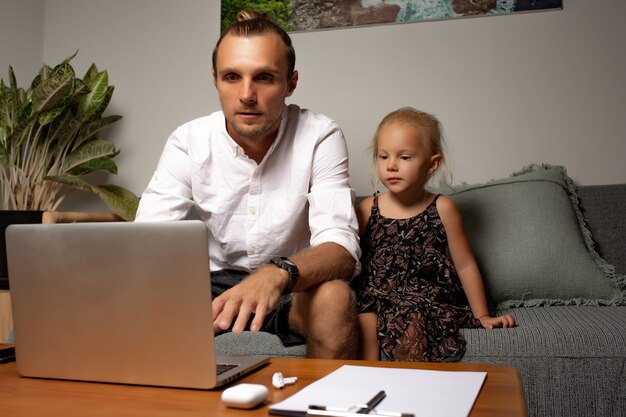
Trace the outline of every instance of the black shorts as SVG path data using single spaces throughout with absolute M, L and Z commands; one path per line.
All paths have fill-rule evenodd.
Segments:
M 266 332 L 277 335 L 285 346 L 289 346 L 300 345 L 306 343 L 306 338 L 294 330 L 289 328 L 288 318 L 291 307 L 291 296 L 287 295 L 281 297 L 277 308 L 267 314 L 260 330 Z M 211 273 L 212 300 L 227 290 L 240 282 L 250 274 L 242 271 L 232 270 L 222 270 Z M 252 320 L 252 316 L 245 327 L 248 331 Z

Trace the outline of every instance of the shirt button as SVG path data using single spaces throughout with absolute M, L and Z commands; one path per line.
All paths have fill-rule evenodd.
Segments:
M 256 253 L 256 247 L 251 247 L 248 249 L 248 253 L 251 255 Z
M 256 210 L 255 208 L 251 208 L 250 210 L 250 214 L 254 216 L 255 214 L 256 216 Z

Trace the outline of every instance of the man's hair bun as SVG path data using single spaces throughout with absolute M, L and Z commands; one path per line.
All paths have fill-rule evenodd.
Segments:
M 267 14 L 265 13 L 261 13 L 250 10 L 241 10 L 237 15 L 237 21 L 240 22 L 248 20 L 257 19 L 255 18 L 263 19 L 268 21 L 272 21 L 271 17 Z

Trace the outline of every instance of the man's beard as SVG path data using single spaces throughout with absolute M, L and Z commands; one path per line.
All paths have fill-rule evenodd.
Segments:
M 228 120 L 228 124 L 235 133 L 241 137 L 248 139 L 262 138 L 270 134 L 273 130 L 277 128 L 279 120 L 281 119 L 280 113 L 277 118 L 271 122 L 265 123 L 260 126 L 255 126 L 247 125 L 244 123 L 237 123 L 232 120 Z
M 272 125 L 252 126 L 230 122 L 229 123 L 234 132 L 235 132 L 240 136 L 246 138 L 253 138 L 266 135 L 271 129 Z

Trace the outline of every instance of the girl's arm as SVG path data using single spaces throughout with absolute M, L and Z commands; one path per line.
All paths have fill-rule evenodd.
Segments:
M 358 320 L 360 336 L 359 339 L 359 358 L 365 360 L 376 361 L 380 360 L 380 350 L 377 338 L 377 315 L 373 312 L 364 313 L 358 314 Z M 359 237 L 363 239 L 369 220 L 374 199 L 373 197 L 368 197 L 359 204 L 356 211 L 359 227 Z
M 356 212 L 358 222 L 359 230 L 359 237 L 362 239 L 365 233 L 368 223 L 374 201 L 374 197 L 370 196 L 362 201 L 357 207 Z
M 460 212 L 454 203 L 449 197 L 442 195 L 437 200 L 437 208 L 448 238 L 448 244 L 451 256 L 469 303 L 472 313 L 481 323 L 484 328 L 490 329 L 496 327 L 512 327 L 516 324 L 513 316 L 509 314 L 498 317 L 491 317 L 488 310 L 486 297 L 482 278 L 467 238 L 464 231 Z

